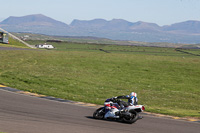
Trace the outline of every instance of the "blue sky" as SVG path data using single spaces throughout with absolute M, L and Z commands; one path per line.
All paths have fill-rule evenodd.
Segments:
M 73 19 L 86 20 L 91 20 L 96 18 L 100 18 L 108 20 L 117 19 L 124 19 L 131 22 L 143 21 L 156 23 L 161 26 L 164 25 L 171 25 L 169 24 L 190 20 L 196 20 L 200 21 L 200 0 L 5 0 L 0 0 L 1 4 L 1 11 L 4 13 L 1 13 L 0 18 L 1 21 L 11 16 L 22 16 L 34 14 L 42 14 L 52 18 L 63 22 L 69 24 L 71 23 Z

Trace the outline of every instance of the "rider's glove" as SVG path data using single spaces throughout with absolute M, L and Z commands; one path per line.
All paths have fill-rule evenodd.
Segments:
M 118 97 L 113 97 L 110 99 L 114 102 L 116 102 L 117 98 Z
M 116 99 L 114 98 L 113 96 L 111 99 L 112 101 Z

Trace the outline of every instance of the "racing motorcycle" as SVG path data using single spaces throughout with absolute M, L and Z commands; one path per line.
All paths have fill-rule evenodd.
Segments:
M 110 104 L 108 105 L 111 109 L 108 111 L 106 111 L 106 107 L 101 107 L 96 110 L 93 114 L 93 118 L 98 119 L 113 119 L 123 121 L 127 123 L 130 123 L 131 124 L 137 121 L 137 120 L 143 118 L 138 114 L 144 111 L 145 109 L 146 108 L 142 105 L 129 105 L 121 109 L 119 105 L 120 100 L 116 99 L 116 102 L 110 102 Z

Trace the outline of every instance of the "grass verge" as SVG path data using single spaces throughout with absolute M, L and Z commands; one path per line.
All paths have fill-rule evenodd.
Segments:
M 71 100 L 80 101 L 98 104 L 103 104 L 105 99 L 113 96 L 126 95 L 133 91 L 138 92 L 139 103 L 145 105 L 147 111 L 184 117 L 187 116 L 200 118 L 200 107 L 199 103 L 200 99 L 199 79 L 200 73 L 200 58 L 193 56 L 185 56 L 184 58 L 181 56 L 164 56 L 160 53 L 159 55 L 140 53 L 142 54 L 128 53 L 107 53 L 99 51 L 37 51 L 26 51 L 0 51 L 0 83 L 18 89 L 32 92 Z
M 9 44 L 4 44 L 0 43 L 0 46 L 8 47 L 12 47 L 25 48 L 30 48 L 28 47 L 22 43 L 10 37 L 9 38 Z

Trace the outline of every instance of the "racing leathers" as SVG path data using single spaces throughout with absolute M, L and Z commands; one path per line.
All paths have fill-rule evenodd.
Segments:
M 132 96 L 126 95 L 128 96 L 120 96 L 107 99 L 104 104 L 105 108 L 105 112 L 106 112 L 112 109 L 113 108 L 112 104 L 113 106 L 113 103 L 118 103 L 120 109 L 123 110 L 124 107 L 127 107 L 131 105 L 137 105 L 138 104 L 138 100 L 137 97 L 133 96 Z M 126 102 L 119 99 L 128 99 L 128 102 Z
M 118 96 L 117 99 L 128 99 L 128 102 L 123 102 L 125 101 L 120 100 L 118 104 L 119 104 L 121 108 L 126 107 L 130 105 L 137 105 L 138 104 L 138 100 L 137 97 L 128 95 L 126 96 Z

